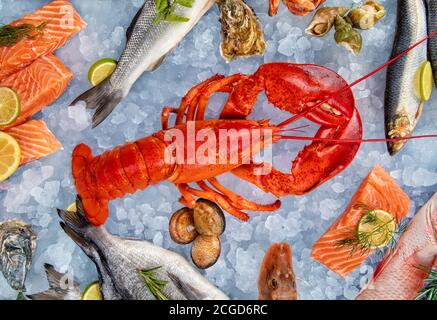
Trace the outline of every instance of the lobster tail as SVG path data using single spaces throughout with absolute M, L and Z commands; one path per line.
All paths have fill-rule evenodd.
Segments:
M 108 204 L 109 200 L 108 199 L 100 198 L 95 192 L 95 187 L 93 189 L 91 173 L 89 168 L 94 158 L 91 149 L 86 144 L 80 144 L 74 149 L 72 159 L 72 172 L 75 182 L 77 192 L 82 199 L 83 208 L 86 213 L 86 217 L 90 223 L 96 226 L 103 225 L 107 219 L 109 214 Z

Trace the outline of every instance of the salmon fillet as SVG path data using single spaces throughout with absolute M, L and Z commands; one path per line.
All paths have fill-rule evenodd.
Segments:
M 338 241 L 349 239 L 356 230 L 360 220 L 366 210 L 361 207 L 363 205 L 371 209 L 378 209 L 386 211 L 393 215 L 398 223 L 408 214 L 410 206 L 410 200 L 407 195 L 398 185 L 394 180 L 381 166 L 377 165 L 363 182 L 357 191 L 348 207 L 345 211 L 328 230 L 316 243 L 313 247 L 312 252 L 312 257 L 327 267 L 341 276 L 345 277 L 367 259 L 374 252 L 370 251 L 357 250 L 353 253 L 350 247 L 339 247 Z
M 2 81 L 0 79 L 0 85 L 14 89 L 19 95 L 21 102 L 21 113 L 18 119 L 10 125 L 6 127 L 0 127 L 1 131 L 25 122 L 31 117 L 53 102 L 61 96 L 69 84 L 73 77 L 72 72 L 67 68 L 53 55 L 49 54 L 34 61 L 31 65 L 8 77 Z
M 21 161 L 20 165 L 23 165 L 29 162 L 40 159 L 44 157 L 52 154 L 63 147 L 60 143 L 48 128 L 46 124 L 43 120 L 31 120 L 31 121 L 12 128 L 6 131 L 6 132 L 16 139 L 21 149 Z
M 37 26 L 45 22 L 47 23 L 43 30 L 42 34 L 37 36 L 33 39 L 26 38 L 15 45 L 11 47 L 0 47 L 0 80 L 16 72 L 29 65 L 37 59 L 54 51 L 65 44 L 70 38 L 84 28 L 86 24 L 74 9 L 70 2 L 65 0 L 56 0 L 39 9 L 34 13 L 26 15 L 22 18 L 15 21 L 10 25 L 31 24 Z

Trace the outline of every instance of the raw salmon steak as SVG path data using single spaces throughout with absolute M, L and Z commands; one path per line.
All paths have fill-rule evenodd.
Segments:
M 348 246 L 339 246 L 340 241 L 351 238 L 351 233 L 356 232 L 360 219 L 366 211 L 363 206 L 372 209 L 383 210 L 390 213 L 395 218 L 398 224 L 408 214 L 410 206 L 410 200 L 407 195 L 398 185 L 394 180 L 381 166 L 377 165 L 371 172 L 363 182 L 357 191 L 348 207 L 345 211 L 328 230 L 316 243 L 313 247 L 312 253 L 312 257 L 336 273 L 344 277 L 350 273 L 368 258 L 373 252 L 369 250 L 364 251 L 359 249 L 354 251 Z
M 63 147 L 60 143 L 48 128 L 43 120 L 32 120 L 28 122 L 12 128 L 6 131 L 6 132 L 16 139 L 21 149 L 21 166 L 29 162 L 40 159 L 44 157 L 52 154 Z
M 47 25 L 43 28 L 42 33 L 30 38 L 25 38 L 15 45 L 11 47 L 0 47 L 0 80 L 16 72 L 29 65 L 37 59 L 54 51 L 65 44 L 70 38 L 84 28 L 86 24 L 74 9 L 70 2 L 65 0 L 56 0 L 39 9 L 34 13 L 26 15 L 22 18 L 10 24 L 14 26 L 24 24 L 31 24 L 37 26 L 47 22 Z
M 0 85 L 14 89 L 19 95 L 21 102 L 21 113 L 18 119 L 6 128 L 0 128 L 2 130 L 18 125 L 25 122 L 31 117 L 53 102 L 61 96 L 69 84 L 73 77 L 72 72 L 67 68 L 53 55 L 49 54 L 38 59 L 29 66 L 1 81 L 0 79 Z

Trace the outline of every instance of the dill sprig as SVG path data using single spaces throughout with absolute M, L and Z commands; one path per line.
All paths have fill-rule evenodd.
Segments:
M 178 5 L 187 8 L 192 8 L 193 4 L 195 0 L 155 0 L 156 9 L 157 13 L 157 16 L 153 22 L 155 25 L 162 21 L 177 22 L 185 22 L 189 21 L 189 18 L 185 17 L 175 14 Z
M 9 47 L 15 45 L 21 41 L 25 38 L 33 39 L 42 34 L 43 30 L 48 22 L 44 22 L 38 25 L 26 24 L 22 24 L 15 26 L 10 25 L 6 25 L 0 28 L 0 47 Z
M 430 270 L 429 268 L 422 266 L 418 267 L 418 268 L 426 272 L 430 272 L 429 276 L 427 280 L 425 280 L 425 287 L 417 297 L 416 300 L 430 300 L 437 301 L 437 269 L 434 269 Z
M 155 298 L 155 299 L 160 300 L 168 300 L 163 291 L 168 282 L 163 280 L 158 279 L 156 275 L 156 271 L 160 269 L 162 267 L 157 267 L 152 269 L 140 271 L 140 275 L 143 279 L 145 283 L 149 290 Z
M 395 221 L 395 217 L 394 219 L 384 222 L 383 220 L 376 228 L 369 232 L 359 231 L 357 226 L 356 230 L 351 230 L 351 234 L 348 238 L 337 241 L 337 247 L 342 248 L 349 247 L 351 256 L 352 255 L 359 251 L 363 255 L 367 254 L 371 251 L 373 246 L 372 239 L 376 236 L 381 235 L 390 240 L 386 247 L 394 248 L 398 237 L 396 237 L 404 232 L 406 226 L 403 223 L 399 224 L 393 232 L 389 226 Z M 376 211 L 363 204 L 357 204 L 354 208 L 360 209 L 364 209 L 363 220 L 359 223 L 370 224 L 378 223 L 379 217 L 373 212 Z

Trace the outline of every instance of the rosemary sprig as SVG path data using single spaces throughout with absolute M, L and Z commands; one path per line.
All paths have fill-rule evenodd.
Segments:
M 44 22 L 38 25 L 26 24 L 22 24 L 15 26 L 10 25 L 6 25 L 0 28 L 0 47 L 9 47 L 15 45 L 21 41 L 25 38 L 33 39 L 42 34 L 43 30 L 46 26 L 48 22 Z
M 140 275 L 143 279 L 145 283 L 149 290 L 155 298 L 155 299 L 160 300 L 168 300 L 163 291 L 168 282 L 168 281 L 161 280 L 156 277 L 156 270 L 160 270 L 161 266 L 155 268 L 147 270 L 140 271 Z
M 162 21 L 177 22 L 186 22 L 190 19 L 176 14 L 175 13 L 177 6 L 180 6 L 188 8 L 192 7 L 195 0 L 155 0 L 156 9 L 157 13 L 157 16 L 153 22 L 155 25 Z
M 337 247 L 341 248 L 348 247 L 350 248 L 350 254 L 352 255 L 359 251 L 364 255 L 370 252 L 372 248 L 372 237 L 383 234 L 387 238 L 391 240 L 387 245 L 387 247 L 395 247 L 397 239 L 397 235 L 402 234 L 405 227 L 402 222 L 394 231 L 389 228 L 389 225 L 392 224 L 395 218 L 391 220 L 386 222 L 382 222 L 379 226 L 370 232 L 364 232 L 356 230 L 352 230 L 350 237 L 337 241 Z M 372 224 L 378 221 L 377 215 L 373 213 L 374 210 L 370 208 L 363 204 L 357 204 L 356 208 L 358 208 L 366 210 L 363 215 L 364 219 L 362 223 L 368 224 Z
M 430 272 L 430 274 L 428 278 L 425 282 L 425 286 L 421 293 L 416 297 L 416 300 L 430 300 L 437 301 L 437 269 L 435 269 L 429 270 L 429 268 L 422 266 L 418 267 L 418 268 L 426 272 Z

